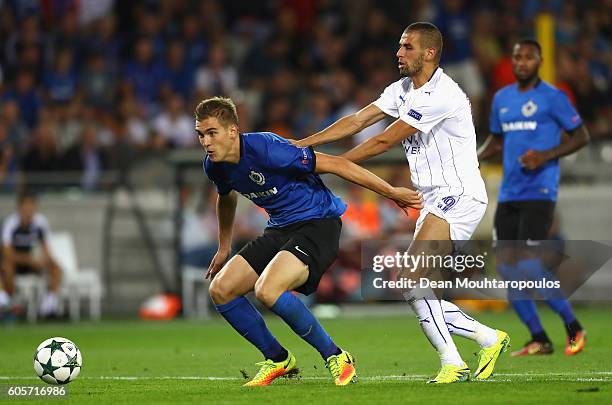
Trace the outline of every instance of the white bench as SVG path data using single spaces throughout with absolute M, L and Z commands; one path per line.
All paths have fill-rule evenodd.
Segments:
M 103 287 L 98 271 L 91 268 L 79 269 L 77 261 L 77 256 L 73 237 L 71 233 L 62 231 L 63 232 L 53 232 L 48 239 L 49 246 L 52 256 L 57 262 L 62 271 L 62 280 L 59 297 L 61 302 L 66 301 L 68 305 L 70 320 L 75 321 L 80 320 L 81 310 L 81 299 L 87 299 L 89 306 L 89 318 L 92 320 L 99 320 L 101 316 L 101 300 L 104 292 Z
M 210 316 L 210 301 L 208 289 L 210 281 L 204 278 L 207 269 L 190 266 L 185 266 L 182 270 L 182 297 L 183 313 L 186 318 L 193 318 L 208 319 Z

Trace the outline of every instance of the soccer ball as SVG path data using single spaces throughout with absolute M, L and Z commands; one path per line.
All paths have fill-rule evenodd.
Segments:
M 82 357 L 79 349 L 71 340 L 61 337 L 53 337 L 44 341 L 37 347 L 34 358 L 34 369 L 37 374 L 44 382 L 55 385 L 62 384 L 67 384 L 78 377 L 82 364 Z

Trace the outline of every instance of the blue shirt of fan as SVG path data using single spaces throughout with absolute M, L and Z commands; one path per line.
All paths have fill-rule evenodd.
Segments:
M 525 92 L 520 92 L 516 83 L 500 89 L 494 96 L 490 118 L 490 133 L 503 137 L 503 178 L 499 194 L 499 202 L 534 200 L 557 200 L 560 175 L 559 160 L 552 160 L 535 170 L 527 170 L 521 166 L 518 158 L 530 149 L 544 151 L 558 146 L 561 141 L 561 130 L 571 131 L 582 125 L 582 119 L 571 104 L 566 94 L 548 83 L 540 81 L 535 87 Z
M 300 148 L 274 133 L 264 132 L 240 134 L 240 161 L 236 164 L 225 162 L 213 162 L 206 157 L 203 165 L 208 178 L 215 183 L 219 194 L 224 195 L 233 190 L 237 191 L 267 212 L 269 216 L 268 227 L 282 227 L 298 222 L 315 219 L 340 217 L 346 211 L 346 204 L 326 187 L 320 177 L 314 173 L 316 158 L 312 148 Z

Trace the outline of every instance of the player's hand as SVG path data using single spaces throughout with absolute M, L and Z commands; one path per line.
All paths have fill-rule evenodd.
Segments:
M 229 251 L 222 250 L 218 250 L 212 260 L 210 264 L 207 272 L 204 279 L 210 279 L 210 280 L 214 279 L 215 275 L 220 271 L 227 260 L 229 256 Z
M 526 153 L 519 157 L 519 161 L 522 167 L 529 170 L 534 170 L 539 168 L 544 165 L 547 161 L 546 156 L 542 152 L 530 149 Z
M 300 147 L 305 147 L 304 143 L 303 145 L 303 140 L 289 139 L 289 140 L 293 145 L 302 148 Z
M 391 197 L 396 204 L 405 211 L 408 207 L 416 209 L 423 209 L 423 198 L 422 193 L 408 188 L 402 187 L 394 187 Z

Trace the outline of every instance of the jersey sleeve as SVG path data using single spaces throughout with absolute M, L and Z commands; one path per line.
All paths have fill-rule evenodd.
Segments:
M 275 140 L 267 144 L 268 150 L 266 154 L 267 158 L 267 164 L 268 168 L 291 174 L 306 174 L 314 172 L 316 164 L 316 157 L 312 147 L 298 147 L 288 142 Z
M 436 97 L 427 96 L 425 97 L 421 96 L 416 98 L 406 113 L 399 118 L 411 126 L 424 133 L 430 132 L 432 128 L 451 115 L 455 109 L 450 98 Z
M 386 87 L 382 94 L 380 96 L 373 104 L 383 111 L 384 113 L 394 117 L 399 117 L 399 110 L 396 99 L 396 87 L 398 86 L 398 82 L 395 82 Z
M 498 93 L 494 97 L 492 103 L 490 114 L 489 123 L 489 130 L 491 134 L 500 136 L 503 133 L 499 117 L 499 108 Z
M 18 220 L 15 215 L 11 215 L 5 219 L 3 223 L 2 230 L 2 241 L 3 245 L 8 246 L 12 244 L 12 235 L 18 225 Z
M 207 176 L 215 185 L 217 189 L 218 194 L 223 195 L 227 195 L 233 189 L 229 185 L 225 183 L 221 177 L 222 177 L 218 167 L 211 162 L 206 158 L 203 163 L 203 167 L 205 172 Z
M 34 220 L 36 224 L 36 228 L 37 236 L 38 240 L 45 242 L 47 239 L 50 232 L 50 228 L 49 223 L 46 217 L 41 214 L 37 214 Z
M 553 96 L 551 112 L 554 120 L 566 131 L 571 131 L 583 124 L 582 119 L 571 103 L 566 93 L 560 90 Z

